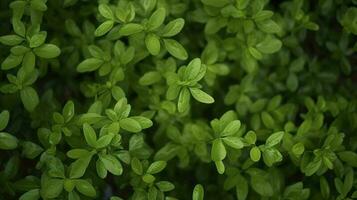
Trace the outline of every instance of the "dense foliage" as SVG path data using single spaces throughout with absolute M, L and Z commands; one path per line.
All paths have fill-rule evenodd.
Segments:
M 282 0 L 278 1 L 260 0 L 0 0 L 0 199 L 36 200 L 41 199 L 106 199 L 161 200 L 190 199 L 196 200 L 271 199 L 282 200 L 357 199 L 357 0 Z

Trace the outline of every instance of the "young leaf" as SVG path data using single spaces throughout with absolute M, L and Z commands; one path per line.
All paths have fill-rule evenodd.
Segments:
M 194 98 L 198 101 L 202 103 L 209 104 L 213 103 L 214 101 L 213 97 L 212 97 L 206 93 L 201 90 L 197 88 L 190 88 L 190 91 L 193 97 Z

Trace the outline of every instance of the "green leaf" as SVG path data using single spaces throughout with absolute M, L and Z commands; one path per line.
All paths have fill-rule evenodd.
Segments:
M 269 33 L 279 33 L 281 30 L 280 26 L 274 21 L 270 19 L 266 20 L 257 22 L 257 24 L 258 28 L 264 32 Z
M 134 157 L 131 161 L 131 168 L 133 171 L 134 172 L 139 175 L 142 175 L 143 173 L 143 168 L 141 163 L 140 160 Z
M 90 146 L 95 148 L 97 144 L 97 138 L 96 134 L 94 130 L 89 124 L 85 123 L 84 125 L 83 123 L 83 131 L 85 138 L 86 141 L 89 146 L 90 144 Z
M 149 174 L 144 174 L 146 175 L 142 176 L 142 180 L 146 183 L 150 184 L 154 182 L 155 181 L 155 177 L 153 175 Z
M 275 121 L 272 117 L 268 112 L 265 111 L 261 113 L 261 118 L 263 123 L 267 128 L 274 129 L 275 125 Z
M 225 148 L 223 144 L 221 139 L 217 139 L 213 140 L 212 144 L 211 155 L 211 159 L 214 161 L 221 161 L 225 158 L 227 153 Z
M 148 50 L 150 54 L 155 56 L 159 54 L 160 52 L 160 40 L 159 40 L 160 38 L 156 35 L 152 33 L 150 33 L 145 37 L 145 41 L 146 47 Z
M 338 156 L 341 160 L 345 162 L 352 167 L 357 167 L 357 154 L 356 152 L 348 151 L 343 151 L 338 153 Z
M 17 138 L 8 133 L 2 132 L 0 132 L 0 149 L 7 150 L 9 150 L 17 148 L 18 144 L 18 142 Z
M 144 29 L 144 27 L 140 24 L 132 23 L 128 23 L 130 24 L 126 24 L 121 27 L 119 31 L 119 34 L 123 36 L 127 36 L 142 32 Z
M 13 46 L 21 44 L 24 40 L 25 39 L 17 35 L 5 35 L 0 37 L 0 43 L 5 44 L 3 45 Z
M 94 58 L 90 58 L 81 62 L 77 67 L 77 71 L 81 73 L 85 72 L 89 72 L 94 71 L 101 67 L 103 65 L 104 61 L 100 59 Z
M 114 21 L 110 20 L 108 20 L 102 23 L 102 24 L 98 26 L 94 33 L 95 36 L 98 37 L 102 36 L 109 32 L 112 28 L 114 24 Z
M 73 117 L 75 113 L 74 112 L 74 103 L 72 101 L 68 101 L 65 105 L 62 112 L 66 122 L 69 122 Z
M 204 189 L 202 185 L 198 184 L 196 185 L 195 186 L 193 190 L 192 199 L 193 200 L 203 200 L 204 198 Z
M 271 54 L 277 52 L 282 46 L 282 42 L 279 40 L 273 37 L 269 36 L 266 36 L 264 40 L 256 45 L 257 50 L 258 50 L 263 53 L 267 54 Z
M 171 191 L 171 190 L 175 189 L 175 188 L 174 184 L 171 183 L 167 181 L 160 181 L 155 184 L 158 188 L 160 191 L 165 192 Z
M 116 175 L 121 175 L 123 173 L 123 169 L 121 164 L 114 156 L 107 154 L 105 155 L 100 155 L 99 157 L 102 162 L 107 170 L 113 174 Z
M 113 134 L 109 134 L 107 135 L 102 136 L 97 140 L 96 144 L 96 148 L 99 149 L 107 147 L 110 143 L 111 143 L 114 136 Z
M 19 197 L 19 200 L 36 200 L 40 199 L 40 190 L 38 189 L 33 189 L 31 190 L 30 190 L 25 193 Z
M 23 59 L 23 55 L 15 55 L 11 54 L 7 57 L 6 57 L 4 61 L 2 62 L 1 67 L 2 70 L 8 70 L 14 68 L 19 65 L 20 65 Z
M 282 161 L 282 156 L 280 152 L 277 149 L 273 148 L 268 148 L 263 151 L 263 159 L 265 164 L 269 167 L 271 167 L 274 163 Z
M 296 143 L 292 148 L 292 152 L 293 152 L 295 156 L 299 156 L 303 154 L 305 149 L 304 144 L 300 142 L 298 143 Z
M 47 32 L 43 31 L 41 32 L 40 32 L 31 37 L 31 38 L 29 42 L 29 47 L 32 48 L 38 47 L 42 45 L 45 41 L 47 36 Z M 60 51 L 59 49 L 56 51 Z M 57 57 L 59 54 L 58 52 L 58 54 Z M 49 51 L 48 49 L 47 51 Z
M 50 44 L 44 44 L 38 47 L 34 48 L 34 53 L 38 56 L 42 58 L 46 58 L 48 59 L 58 57 L 60 55 L 61 51 L 56 45 Z
M 129 118 L 124 118 L 126 119 L 121 119 L 119 123 L 120 123 L 120 127 L 130 132 L 137 133 L 141 131 L 142 129 L 140 125 L 136 120 Z
M 251 179 L 251 185 L 254 190 L 260 195 L 264 197 L 269 197 L 273 195 L 273 188 L 271 184 L 264 178 L 260 176 L 253 176 Z
M 22 143 L 23 150 L 22 153 L 23 156 L 29 159 L 33 159 L 35 158 L 43 152 L 43 148 L 40 146 L 32 142 L 26 141 Z
M 168 23 L 163 29 L 162 32 L 162 36 L 165 37 L 171 37 L 177 35 L 182 29 L 184 27 L 185 21 L 183 18 L 179 18 L 174 20 L 173 20 Z
M 233 135 L 238 132 L 241 126 L 241 122 L 238 120 L 234 120 L 230 122 L 229 122 L 227 126 L 224 129 L 220 135 L 223 136 L 229 136 Z
M 0 131 L 4 130 L 8 124 L 10 116 L 10 115 L 9 111 L 5 110 L 1 112 L 0 115 Z
M 252 161 L 257 162 L 259 161 L 261 157 L 261 153 L 259 148 L 255 146 L 252 148 L 251 147 L 250 153 L 250 157 Z
M 151 71 L 146 73 L 139 79 L 139 84 L 145 86 L 151 85 L 161 80 L 161 74 L 159 72 L 155 71 Z
M 161 7 L 157 9 L 150 17 L 147 24 L 148 30 L 151 31 L 156 29 L 160 27 L 163 23 L 165 19 L 166 15 L 166 9 L 162 7 Z
M 36 108 L 39 103 L 39 98 L 35 89 L 31 87 L 24 87 L 20 92 L 20 96 L 26 110 L 31 112 L 32 111 Z
M 201 67 L 201 60 L 198 58 L 196 58 L 191 61 L 190 62 L 185 69 L 184 74 L 184 79 L 188 80 L 192 80 L 199 75 Z
M 242 149 L 244 147 L 244 143 L 242 142 L 241 138 L 237 137 L 229 136 L 228 137 L 222 138 L 223 142 L 229 146 L 235 149 Z
M 197 88 L 190 88 L 190 91 L 193 97 L 193 98 L 202 103 L 209 104 L 214 103 L 214 101 L 213 97 L 212 97 L 206 93 L 201 90 Z
M 244 177 L 239 175 L 238 178 L 236 189 L 237 199 L 240 200 L 245 200 L 247 198 L 248 194 L 248 183 Z
M 293 92 L 297 90 L 299 85 L 299 81 L 297 75 L 294 73 L 289 73 L 289 75 L 286 81 L 286 85 L 289 90 Z
M 185 86 L 184 88 L 182 88 L 179 94 L 178 102 L 177 107 L 178 105 L 178 111 L 181 113 L 185 112 L 189 109 L 190 105 L 190 95 L 189 88 L 188 90 Z
M 79 178 L 83 176 L 91 160 L 92 156 L 92 154 L 91 153 L 87 153 L 89 154 L 85 155 L 78 159 L 70 165 L 71 170 L 70 171 L 70 178 Z
M 91 197 L 95 197 L 96 195 L 96 191 L 94 187 L 93 188 L 92 184 L 85 180 L 76 180 L 76 184 L 75 185 L 78 191 L 84 195 L 87 196 Z
M 49 198 L 49 199 L 58 197 L 62 192 L 63 188 L 63 180 L 61 179 L 53 179 L 48 177 L 46 178 L 42 178 L 41 183 L 41 191 L 40 189 L 41 197 L 44 198 Z
M 330 190 L 329 185 L 325 177 L 323 176 L 321 176 L 320 179 L 320 189 L 322 196 L 324 199 L 328 199 L 330 195 Z
M 98 7 L 99 13 L 104 17 L 107 19 L 112 19 L 110 20 L 114 19 L 114 15 L 110 7 L 106 4 L 100 4 Z
M 188 55 L 185 49 L 180 43 L 175 40 L 171 39 L 164 39 L 164 44 L 166 49 L 170 54 L 178 59 L 182 60 L 186 60 L 188 57 Z
M 167 164 L 166 161 L 156 161 L 151 164 L 150 165 L 148 168 L 146 173 L 151 174 L 156 174 L 160 172 L 165 168 Z
M 271 147 L 275 146 L 276 145 L 282 141 L 284 135 L 284 131 L 278 131 L 280 132 L 276 132 L 269 136 L 266 141 L 266 146 Z

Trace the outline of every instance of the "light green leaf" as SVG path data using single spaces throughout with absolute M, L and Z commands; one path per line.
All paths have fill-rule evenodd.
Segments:
M 35 89 L 31 87 L 24 87 L 20 92 L 20 96 L 26 110 L 31 112 L 32 111 L 36 108 L 39 103 L 39 98 Z
M 149 33 L 145 38 L 145 43 L 148 50 L 150 54 L 155 56 L 159 54 L 160 52 L 160 38 L 156 35 L 152 33 Z
M 173 56 L 181 60 L 186 60 L 188 57 L 188 55 L 185 49 L 180 43 L 175 40 L 171 39 L 164 39 L 164 44 L 167 51 Z
M 204 189 L 202 185 L 198 184 L 196 185 L 195 186 L 193 190 L 192 199 L 193 200 L 203 200 L 204 198 Z
M 10 115 L 9 111 L 5 110 L 1 112 L 0 115 L 0 131 L 4 130 L 8 124 L 10 116 Z
M 223 144 L 221 139 L 215 139 L 212 144 L 211 155 L 211 159 L 214 161 L 219 161 L 223 160 L 226 156 L 227 153 L 225 148 Z
M 103 60 L 95 58 L 90 58 L 81 62 L 77 67 L 77 71 L 82 73 L 85 72 L 95 71 L 96 70 L 102 66 L 104 62 Z
M 95 36 L 97 37 L 105 35 L 105 34 L 111 30 L 114 24 L 114 21 L 110 20 L 108 20 L 102 23 L 102 24 L 98 26 L 94 33 Z
M 198 101 L 202 103 L 209 104 L 214 103 L 214 101 L 213 97 L 212 97 L 206 93 L 201 90 L 197 88 L 190 88 L 190 91 L 193 97 L 194 98 Z
M 60 55 L 61 51 L 56 45 L 50 44 L 44 44 L 38 47 L 34 48 L 34 53 L 38 56 L 42 58 L 46 58 L 48 59 L 58 57 Z
M 162 7 L 161 7 L 157 9 L 150 17 L 147 24 L 148 30 L 151 31 L 156 29 L 160 27 L 163 23 L 165 19 L 166 15 L 166 9 Z
M 162 32 L 162 36 L 165 37 L 171 37 L 177 35 L 182 29 L 184 27 L 185 21 L 183 18 L 179 18 L 174 20 L 173 20 L 168 23 L 163 29 Z
M 165 168 L 167 164 L 166 161 L 156 161 L 151 164 L 150 165 L 148 168 L 146 173 L 151 174 L 156 174 L 160 172 Z

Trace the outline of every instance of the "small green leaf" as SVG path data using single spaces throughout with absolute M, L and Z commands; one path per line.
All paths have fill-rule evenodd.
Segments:
M 269 36 L 266 36 L 264 40 L 256 45 L 256 48 L 261 52 L 267 54 L 271 54 L 277 52 L 282 46 L 282 42 L 279 40 L 273 37 Z
M 178 105 L 178 110 L 181 114 L 182 113 L 188 110 L 190 106 L 190 95 L 189 88 L 188 90 L 185 86 L 184 88 L 182 88 L 179 94 L 178 102 L 177 107 Z
M 198 184 L 196 185 L 195 186 L 193 190 L 192 199 L 193 200 L 203 200 L 204 198 L 204 189 L 202 185 Z
M 5 110 L 1 112 L 0 115 L 0 131 L 4 130 L 8 124 L 10 116 L 10 115 L 9 111 Z
M 159 190 L 163 192 L 167 192 L 173 190 L 175 188 L 174 184 L 171 183 L 167 181 L 160 181 L 155 184 L 157 186 Z
M 70 178 L 79 178 L 83 176 L 91 160 L 92 156 L 92 154 L 91 153 L 87 153 L 87 155 L 83 155 L 82 157 L 78 159 L 70 165 L 71 170 L 70 171 Z
M 105 35 L 105 34 L 111 30 L 114 24 L 114 21 L 110 20 L 108 20 L 102 23 L 102 24 L 98 26 L 94 33 L 95 36 L 98 37 Z
M 24 87 L 20 92 L 20 96 L 26 110 L 30 111 L 30 112 L 34 110 L 37 106 L 39 103 L 39 98 L 37 93 L 35 89 L 31 87 Z
M 46 39 L 47 35 L 47 32 L 43 31 L 41 32 L 40 32 L 31 37 L 30 41 L 29 42 L 29 47 L 32 48 L 38 47 L 44 43 Z
M 166 9 L 162 7 L 160 7 L 151 15 L 148 21 L 148 22 L 147 26 L 149 31 L 155 30 L 156 29 L 160 27 L 163 23 L 165 19 L 166 15 Z
M 225 148 L 223 144 L 221 139 L 215 139 L 212 144 L 211 155 L 211 159 L 214 161 L 221 161 L 225 158 L 227 153 Z
M 193 97 L 193 98 L 202 103 L 209 104 L 214 103 L 214 101 L 213 97 L 212 97 L 206 93 L 201 90 L 197 88 L 190 88 L 190 91 Z
M 152 163 L 147 170 L 147 173 L 150 174 L 156 174 L 160 172 L 165 168 L 167 164 L 166 161 L 156 161 Z
M 160 38 L 156 35 L 152 33 L 149 33 L 145 38 L 145 43 L 148 50 L 150 54 L 155 56 L 159 54 L 160 52 L 160 40 L 159 40 Z
M 38 56 L 42 58 L 46 58 L 48 59 L 58 57 L 60 55 L 61 51 L 56 45 L 50 44 L 44 44 L 38 47 L 34 48 L 34 53 Z
M 98 8 L 100 14 L 107 19 L 112 19 L 110 20 L 114 19 L 114 15 L 110 7 L 106 4 L 100 4 Z
M 83 180 L 76 180 L 76 184 L 75 184 L 78 191 L 84 195 L 87 196 L 91 197 L 95 197 L 96 195 L 96 191 L 94 187 L 93 188 L 92 184 L 87 181 L 82 179 Z
M 250 157 L 252 161 L 257 162 L 260 160 L 261 156 L 261 152 L 259 148 L 255 146 L 252 148 L 251 147 L 250 153 Z
M 120 120 L 120 127 L 130 132 L 136 133 L 141 131 L 142 129 L 140 125 L 136 120 L 130 118 L 127 118 Z
M 181 60 L 186 60 L 188 57 L 188 55 L 185 49 L 180 43 L 175 40 L 171 39 L 164 39 L 164 44 L 167 51 L 173 56 Z
M 185 21 L 183 18 L 179 18 L 174 20 L 173 20 L 168 23 L 163 29 L 162 32 L 162 36 L 165 37 L 171 37 L 177 35 L 182 29 L 184 27 Z
M 134 157 L 131 161 L 131 167 L 134 172 L 139 175 L 142 175 L 143 173 L 143 168 L 141 163 L 140 160 Z
M 90 58 L 81 62 L 77 67 L 77 71 L 83 73 L 83 72 L 87 72 L 94 71 L 101 67 L 104 62 L 103 60 L 95 58 Z
M 238 120 L 234 120 L 230 122 L 229 122 L 227 126 L 224 129 L 220 135 L 223 136 L 229 136 L 233 135 L 238 132 L 241 126 L 241 122 Z
M 102 162 L 107 170 L 113 174 L 116 175 L 121 175 L 123 171 L 123 169 L 121 163 L 113 156 L 108 154 L 104 155 L 100 155 L 99 157 Z
M 281 139 L 282 141 L 284 135 L 284 131 L 278 131 L 280 132 L 276 132 L 269 136 L 266 141 L 266 146 L 271 147 L 275 146 L 276 145 L 281 142 Z
M 17 35 L 5 35 L 0 37 L 0 43 L 5 44 L 3 45 L 13 46 L 21 44 L 24 40 L 25 39 Z
M 159 72 L 155 71 L 151 71 L 146 73 L 139 79 L 139 84 L 144 86 L 151 85 L 161 80 L 161 74 Z
M 89 124 L 85 123 L 84 125 L 83 123 L 83 131 L 85 138 L 86 141 L 88 145 L 90 145 L 92 147 L 96 147 L 97 143 L 97 138 L 96 134 L 94 130 Z
M 0 149 L 7 150 L 11 150 L 17 148 L 18 144 L 18 142 L 17 138 L 8 133 L 2 132 L 0 132 Z
M 222 139 L 224 143 L 231 147 L 235 149 L 242 149 L 244 147 L 244 143 L 242 142 L 241 138 L 237 137 L 230 136 L 226 137 Z
M 130 24 L 126 24 L 121 27 L 119 31 L 119 34 L 123 36 L 127 36 L 132 35 L 137 33 L 141 33 L 139 32 L 143 31 L 144 27 L 140 24 L 132 23 L 128 23 Z

